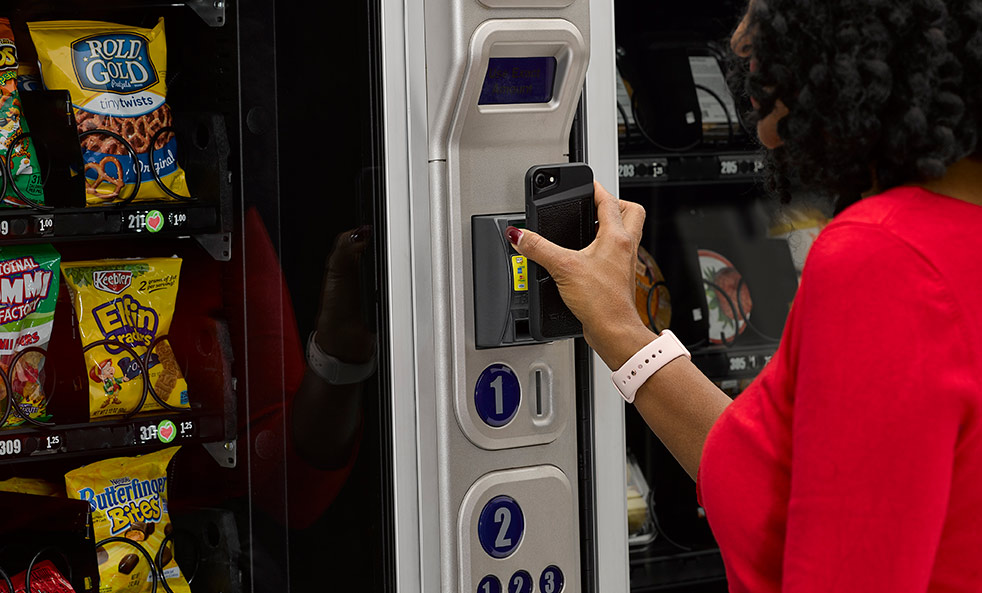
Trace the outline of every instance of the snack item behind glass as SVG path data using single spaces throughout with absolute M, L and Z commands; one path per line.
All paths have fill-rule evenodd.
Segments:
M 46 350 L 52 331 L 59 284 L 59 267 L 60 255 L 49 245 L 0 247 L 0 367 L 8 375 L 14 395 L 14 403 L 25 416 L 40 420 L 47 420 L 46 401 L 42 386 L 43 353 L 35 350 L 25 353 L 14 368 L 10 367 L 16 354 L 27 348 Z M 11 426 L 22 424 L 25 420 L 12 411 L 4 425 Z
M 8 18 L 0 18 L 0 153 L 3 157 L 3 162 L 7 163 L 7 150 L 20 132 L 29 133 L 27 122 L 22 116 L 18 86 L 18 62 L 13 32 Z M 10 156 L 9 168 L 13 178 L 13 183 L 24 197 L 37 204 L 43 204 L 44 200 L 41 176 L 32 138 L 23 138 L 18 140 Z M 21 199 L 13 187 L 5 186 L 2 198 L 3 205 L 24 206 L 29 205 Z
M 165 538 L 172 530 L 168 509 L 167 485 L 169 464 L 180 447 L 173 447 L 142 456 L 106 459 L 71 471 L 65 477 L 68 497 L 89 502 L 96 542 L 111 537 L 124 537 L 140 545 L 155 560 Z M 96 549 L 100 578 L 99 593 L 136 593 L 153 589 L 149 573 L 152 569 L 137 549 L 124 543 L 110 543 Z M 172 540 L 162 554 L 162 570 L 170 589 L 175 593 L 189 593 L 189 588 L 175 560 Z M 164 591 L 164 586 L 160 585 L 157 591 Z
M 175 308 L 182 260 L 178 258 L 151 258 L 153 259 L 103 260 L 62 263 L 62 269 L 73 303 L 83 347 L 105 339 L 113 343 L 93 346 L 84 356 L 89 379 L 90 419 L 96 419 L 128 414 L 138 407 L 144 387 L 144 379 L 134 355 L 144 358 L 148 349 L 152 347 L 148 362 L 150 385 L 161 400 L 172 407 L 189 408 L 187 385 L 182 375 L 172 348 L 166 339 L 156 340 L 168 333 Z M 151 411 L 164 409 L 148 394 L 141 411 Z M 132 348 L 133 352 L 113 344 L 124 344 Z
M 152 29 L 95 21 L 53 21 L 28 23 L 39 59 L 43 84 L 47 89 L 67 89 L 71 93 L 79 134 L 92 130 L 108 130 L 125 139 L 133 147 L 139 161 L 141 184 L 135 201 L 175 199 L 168 191 L 180 196 L 188 195 L 184 171 L 178 165 L 176 139 L 172 132 L 161 132 L 151 148 L 151 142 L 160 130 L 173 125 L 170 107 L 166 102 L 167 52 L 163 17 Z M 81 138 L 86 180 L 86 198 L 89 205 L 125 200 L 131 195 L 137 174 L 130 153 L 124 144 L 110 134 L 94 133 Z M 151 162 L 161 181 L 166 190 L 155 182 Z
M 13 477 L 6 480 L 0 481 L 0 491 L 43 496 L 59 497 L 64 495 L 64 487 L 38 478 L 27 478 Z
M 75 593 L 75 590 L 51 560 L 43 560 L 32 569 L 31 587 L 33 591 L 42 591 L 46 593 Z M 26 570 L 10 577 L 13 588 L 15 593 L 26 593 Z M 6 583 L 0 580 L 0 593 L 7 593 Z

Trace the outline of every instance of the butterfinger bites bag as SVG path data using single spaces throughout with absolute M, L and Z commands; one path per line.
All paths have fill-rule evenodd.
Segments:
M 101 340 L 129 345 L 138 357 L 143 357 L 157 337 L 168 335 L 175 308 L 182 260 L 178 258 L 154 258 L 123 260 L 103 260 L 62 263 L 62 271 L 73 303 L 83 347 Z M 90 419 L 96 419 L 128 414 L 138 407 L 143 388 L 143 380 L 138 363 L 127 349 L 108 344 L 93 347 L 84 354 L 89 381 Z M 170 406 L 189 408 L 187 387 L 170 344 L 164 338 L 154 346 L 148 361 L 150 383 L 160 399 Z M 163 409 L 149 394 L 141 411 L 153 411 Z
M 40 352 L 32 351 L 24 354 L 14 368 L 10 366 L 17 353 L 29 347 L 46 349 L 51 336 L 59 285 L 59 269 L 60 255 L 49 245 L 13 246 L 0 248 L 0 367 L 8 376 L 16 405 L 23 415 L 40 420 L 47 419 L 42 377 L 44 357 Z M 25 421 L 12 411 L 4 426 L 20 425 Z
M 135 457 L 111 458 L 82 467 L 65 474 L 67 497 L 86 501 L 90 504 L 93 530 L 97 542 L 112 537 L 124 537 L 142 546 L 154 560 L 164 540 L 172 531 L 168 508 L 167 484 L 169 463 L 180 447 L 173 447 L 149 454 Z M 99 593 L 136 593 L 152 590 L 150 572 L 152 568 L 135 547 L 122 543 L 110 543 L 96 549 L 100 578 Z M 163 575 L 173 593 L 189 593 L 189 588 L 175 560 L 172 540 L 162 555 Z M 158 585 L 158 591 L 164 591 L 163 585 Z
M 177 195 L 188 196 L 185 174 L 176 161 L 176 139 L 171 132 L 161 133 L 151 151 L 150 141 L 160 129 L 172 125 L 171 109 L 166 103 L 167 56 L 164 21 L 162 17 L 153 29 L 93 21 L 53 21 L 28 23 L 41 66 L 42 82 L 47 89 L 68 89 L 71 95 L 79 133 L 98 129 L 111 131 L 126 139 L 138 155 L 141 184 L 136 201 L 172 199 L 155 181 L 150 168 L 151 162 L 164 185 Z M 127 199 L 136 180 L 136 171 L 128 150 L 119 140 L 106 134 L 90 134 L 81 139 L 85 167 L 87 202 L 93 205 Z
M 7 151 L 10 144 L 21 131 L 25 133 L 29 132 L 26 120 L 22 117 L 18 86 L 18 64 L 16 47 L 12 30 L 8 19 L 0 17 L 0 154 L 3 158 L 3 163 L 7 163 Z M 11 161 L 8 165 L 12 174 L 14 184 L 27 199 L 39 204 L 44 202 L 42 180 L 32 139 L 28 137 L 18 141 L 11 154 Z M 18 195 L 12 187 L 6 187 L 1 202 L 6 205 L 22 206 L 27 205 Z

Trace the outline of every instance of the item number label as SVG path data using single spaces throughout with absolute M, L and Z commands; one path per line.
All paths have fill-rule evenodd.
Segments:
M 619 177 L 634 177 L 636 173 L 635 165 L 631 163 L 624 163 L 619 165 Z
M 157 425 L 144 425 L 139 427 L 140 437 L 141 444 L 149 442 L 158 440 L 158 432 Z
M 734 175 L 739 173 L 739 164 L 735 161 L 728 160 L 724 160 L 720 162 L 720 175 Z
M 127 228 L 138 232 L 142 232 L 146 223 L 146 213 L 135 213 L 133 214 L 128 214 L 127 217 L 128 223 Z
M 13 440 L 8 440 L 0 441 L 0 456 L 8 456 L 20 454 L 22 450 L 21 440 L 15 439 Z

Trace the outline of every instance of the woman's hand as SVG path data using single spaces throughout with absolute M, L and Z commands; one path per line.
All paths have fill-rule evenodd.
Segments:
M 595 196 L 599 225 L 596 239 L 582 251 L 575 251 L 563 248 L 530 231 L 509 227 L 505 235 L 518 252 L 546 269 L 555 280 L 566 304 L 582 323 L 586 340 L 611 369 L 616 369 L 656 336 L 642 322 L 635 305 L 635 268 L 645 215 L 644 209 L 638 204 L 619 200 L 595 181 Z

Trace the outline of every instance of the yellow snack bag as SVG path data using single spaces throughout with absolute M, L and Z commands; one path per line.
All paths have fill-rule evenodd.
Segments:
M 168 465 L 179 447 L 173 447 L 142 456 L 106 459 L 71 471 L 65 475 L 67 497 L 86 501 L 90 504 L 93 530 L 97 541 L 112 537 L 123 537 L 141 545 L 155 561 L 164 540 L 172 531 L 167 495 Z M 100 578 L 99 593 L 137 593 L 152 590 L 151 568 L 141 553 L 134 547 L 125 543 L 112 542 L 96 548 Z M 161 555 L 162 573 L 173 593 L 190 593 L 189 587 L 174 559 L 172 539 Z M 164 587 L 159 582 L 157 591 L 163 591 Z
M 73 303 L 83 347 L 104 340 L 112 342 L 94 346 L 85 353 L 89 379 L 90 418 L 95 419 L 128 414 L 138 407 L 144 388 L 144 382 L 139 363 L 134 356 L 144 358 L 148 348 L 152 348 L 147 363 L 150 386 L 162 401 L 172 407 L 189 408 L 187 386 L 170 345 L 166 339 L 157 339 L 168 334 L 175 308 L 182 260 L 178 258 L 151 258 L 153 259 L 101 260 L 62 263 L 62 272 Z M 152 411 L 165 409 L 148 394 L 141 411 Z M 122 348 L 112 343 L 125 344 L 133 350 Z
M 86 199 L 91 205 L 128 199 L 137 174 L 130 151 L 118 138 L 123 138 L 135 151 L 139 165 L 141 183 L 135 201 L 168 199 L 188 195 L 185 173 L 176 162 L 177 147 L 174 133 L 161 129 L 173 126 L 171 110 L 166 101 L 167 51 L 163 17 L 153 29 L 94 21 L 49 21 L 28 23 L 40 62 L 42 83 L 46 89 L 69 89 L 74 108 L 85 161 Z M 115 135 L 94 132 L 86 134 L 92 130 L 107 130 Z M 155 181 L 154 170 L 161 181 L 161 186 Z
M 64 495 L 64 491 L 62 487 L 48 481 L 36 478 L 27 478 L 13 477 L 6 480 L 0 481 L 0 491 L 45 496 L 59 497 Z

